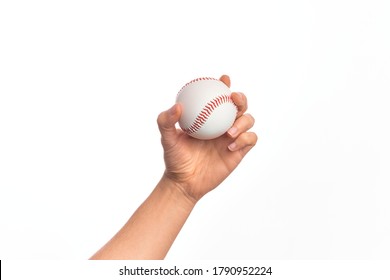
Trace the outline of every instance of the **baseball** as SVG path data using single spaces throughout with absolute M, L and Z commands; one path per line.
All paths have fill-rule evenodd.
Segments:
M 231 90 L 221 81 L 214 78 L 205 77 L 195 79 L 185 84 L 177 94 L 176 102 L 181 104 L 182 108 L 182 114 L 179 120 L 179 125 L 184 132 L 197 139 L 208 140 L 216 138 L 224 134 L 233 124 L 235 120 L 237 112 L 237 108 L 231 98 Z

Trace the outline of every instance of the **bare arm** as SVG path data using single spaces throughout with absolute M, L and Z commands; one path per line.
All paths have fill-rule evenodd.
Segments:
M 181 108 L 178 103 L 170 109 L 161 113 L 158 118 L 158 124 L 161 134 L 161 140 L 164 151 L 164 157 L 166 169 L 162 178 L 150 195 L 115 236 L 90 259 L 163 259 L 167 253 L 197 202 L 207 193 L 215 188 L 234 170 L 244 157 L 257 142 L 257 134 L 248 131 L 254 125 L 254 118 L 248 114 L 244 114 L 247 109 L 247 100 L 245 95 L 241 93 L 233 93 L 232 98 L 238 108 L 237 118 L 231 129 L 225 135 L 212 140 L 202 140 L 194 139 L 175 127 L 180 117 Z M 230 80 L 228 76 L 222 76 L 221 80 L 230 87 Z
M 107 244 L 92 257 L 92 259 L 163 259 L 167 253 L 194 206 L 194 201 L 190 199 L 169 179 L 163 177 L 150 195 L 136 211 L 123 227 Z

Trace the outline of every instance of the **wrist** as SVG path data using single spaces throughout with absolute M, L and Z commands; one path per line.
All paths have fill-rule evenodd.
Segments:
M 198 200 L 187 191 L 187 187 L 182 183 L 176 181 L 171 178 L 164 173 L 164 174 L 161 179 L 156 188 L 160 188 L 163 192 L 166 192 L 170 194 L 174 200 L 184 207 L 192 209 L 196 204 Z

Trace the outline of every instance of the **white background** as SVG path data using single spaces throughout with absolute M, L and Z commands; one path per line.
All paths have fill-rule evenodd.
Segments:
M 172 105 L 181 86 L 193 78 L 229 74 L 232 80 L 232 90 L 245 92 L 249 101 L 249 112 L 257 119 L 254 129 L 259 135 L 258 144 L 225 182 L 199 202 L 170 251 L 166 259 L 390 259 L 390 125 L 390 5 L 388 1 L 244 1 L 0 1 L 0 258 L 57 259 L 87 259 L 114 235 L 151 191 L 160 178 L 164 168 L 156 119 L 158 114 Z

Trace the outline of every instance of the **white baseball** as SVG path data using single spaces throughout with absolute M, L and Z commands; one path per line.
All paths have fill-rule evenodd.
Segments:
M 225 133 L 234 123 L 237 113 L 237 108 L 231 98 L 231 91 L 223 82 L 217 79 L 207 77 L 195 79 L 184 85 L 177 95 L 176 102 L 181 104 L 182 108 L 182 114 L 179 121 L 180 128 L 194 138 L 206 140 L 217 138 Z

